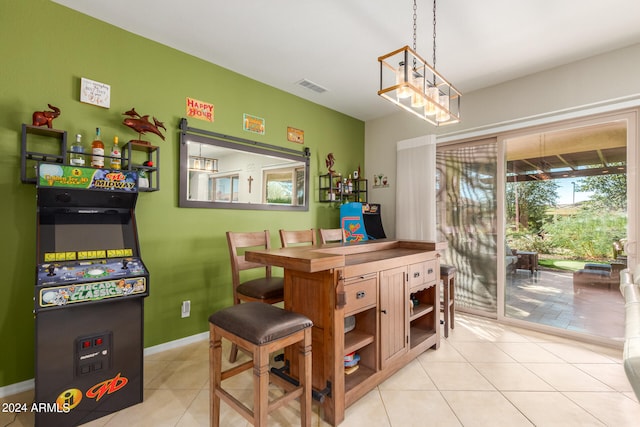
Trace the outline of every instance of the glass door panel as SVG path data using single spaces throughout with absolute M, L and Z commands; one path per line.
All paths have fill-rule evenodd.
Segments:
M 448 247 L 443 256 L 442 262 L 457 267 L 455 307 L 494 317 L 497 310 L 497 210 L 497 144 L 495 140 L 484 140 L 469 144 L 437 147 L 436 154 L 437 180 L 437 227 L 439 240 L 447 241 Z
M 624 336 L 624 301 L 619 291 L 619 271 L 626 266 L 626 255 L 619 250 L 627 240 L 627 120 L 603 120 L 599 123 L 546 130 L 505 139 L 504 146 L 506 160 L 505 179 L 505 216 L 506 227 L 504 317 L 614 340 L 621 340 Z

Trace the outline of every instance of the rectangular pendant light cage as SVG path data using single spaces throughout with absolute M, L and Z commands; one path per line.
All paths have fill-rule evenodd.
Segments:
M 460 122 L 460 107 L 461 93 L 413 50 L 408 45 L 378 58 L 380 66 L 380 86 L 379 95 L 418 117 L 436 126 L 456 123 Z

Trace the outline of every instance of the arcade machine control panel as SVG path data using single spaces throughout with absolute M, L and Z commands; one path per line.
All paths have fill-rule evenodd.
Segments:
M 55 261 L 42 264 L 38 266 L 37 281 L 38 291 L 37 305 L 41 308 L 60 306 L 76 303 L 93 301 L 108 298 L 142 294 L 147 293 L 146 269 L 139 258 L 131 257 L 120 258 L 98 259 L 72 261 Z M 82 257 L 82 252 L 77 254 Z M 66 253 L 66 257 L 70 256 Z

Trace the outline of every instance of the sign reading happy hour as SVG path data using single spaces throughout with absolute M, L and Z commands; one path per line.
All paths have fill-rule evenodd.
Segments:
M 186 116 L 210 122 L 214 122 L 214 106 L 213 104 L 186 97 Z
M 243 130 L 262 135 L 266 134 L 265 133 L 265 119 L 254 116 L 247 114 L 243 114 Z

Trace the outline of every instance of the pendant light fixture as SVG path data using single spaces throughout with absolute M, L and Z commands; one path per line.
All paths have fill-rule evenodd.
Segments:
M 433 1 L 433 66 L 428 63 L 416 52 L 417 12 L 416 0 L 414 0 L 413 9 L 413 48 L 406 46 L 377 58 L 380 65 L 380 87 L 378 95 L 394 103 L 403 109 L 436 126 L 460 122 L 460 107 L 461 93 L 435 70 L 436 58 L 436 0 Z

